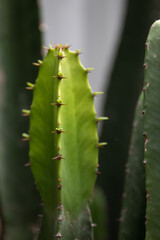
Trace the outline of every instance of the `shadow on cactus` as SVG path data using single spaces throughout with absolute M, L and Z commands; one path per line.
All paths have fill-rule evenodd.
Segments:
M 79 57 L 80 50 L 73 52 L 69 50 L 69 46 L 56 45 L 54 49 L 51 45 L 43 62 L 39 61 L 33 65 L 40 66 L 38 77 L 35 84 L 28 83 L 26 88 L 30 90 L 34 89 L 33 94 L 33 101 L 30 110 L 24 108 L 23 113 L 24 116 L 30 116 L 30 125 L 29 134 L 23 134 L 23 140 L 29 140 L 30 150 L 30 162 L 26 165 L 30 165 L 39 191 L 44 205 L 44 213 L 38 239 L 50 240 L 55 238 L 69 240 L 81 239 L 85 240 L 93 239 L 93 226 L 91 212 L 89 207 L 89 203 L 95 184 L 97 174 L 100 174 L 98 167 L 98 149 L 107 144 L 98 142 L 97 123 L 102 120 L 107 120 L 107 117 L 97 117 L 94 106 L 94 97 L 102 92 L 92 93 L 87 76 L 91 69 L 85 69 L 80 62 Z

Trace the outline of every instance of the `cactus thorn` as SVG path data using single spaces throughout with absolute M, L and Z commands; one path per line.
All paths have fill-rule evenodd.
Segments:
M 62 205 L 60 203 L 57 208 L 58 210 L 62 210 Z
M 57 78 L 59 80 L 63 79 L 67 79 L 67 77 L 65 77 L 60 73 L 59 72 L 57 76 L 52 76 L 53 78 Z
M 149 193 L 147 189 L 146 190 L 146 203 L 148 203 L 149 197 Z
M 145 110 L 143 110 L 142 113 L 143 116 L 145 114 Z
M 98 169 L 100 165 L 98 163 L 97 165 Z
M 52 45 L 50 44 L 49 43 L 49 48 L 50 50 L 53 49 Z
M 22 109 L 22 116 L 29 116 L 30 114 L 30 110 L 24 109 Z
M 147 216 L 145 216 L 145 226 L 147 223 Z
M 106 142 L 101 142 L 103 143 L 98 143 L 97 146 L 99 148 L 101 148 L 109 144 Z
M 39 67 L 40 65 L 40 63 L 37 63 L 33 62 L 32 64 L 35 66 Z
M 51 103 L 51 105 L 57 105 L 59 107 L 63 105 L 67 105 L 66 104 L 62 104 L 62 100 L 61 99 L 57 99 L 57 103 Z
M 29 162 L 23 165 L 26 167 L 27 167 L 31 165 L 31 163 Z
M 28 90 L 33 90 L 35 85 L 29 82 L 25 83 L 27 84 L 27 87 L 24 88 Z
M 101 175 L 101 172 L 97 170 L 96 169 L 96 174 L 99 175 Z
M 42 46 L 43 49 L 48 50 L 49 50 L 49 48 L 45 46 Z
M 104 92 L 95 92 L 91 94 L 93 95 L 94 98 L 95 96 L 104 94 Z
M 93 68 L 88 68 L 84 71 L 86 71 L 86 73 L 90 73 L 92 69 L 93 70 L 95 69 Z
M 62 217 L 61 216 L 56 219 L 60 222 L 62 221 Z
M 42 214 L 38 214 L 38 218 L 43 218 L 43 215 Z
M 76 53 L 75 51 L 76 55 L 82 54 L 81 50 L 82 52 L 82 49 L 78 49 L 77 51 L 76 49 Z
M 52 131 L 51 133 L 58 133 L 56 134 L 67 133 L 64 131 L 62 131 L 62 128 L 56 128 L 56 131 Z
M 59 184 L 57 186 L 59 190 L 63 187 L 61 186 L 63 185 Z
M 59 177 L 58 181 L 60 182 L 61 180 Z
M 97 225 L 96 223 L 91 223 L 91 227 L 93 228 L 98 226 Z
M 22 141 L 28 141 L 30 136 L 28 135 L 30 134 L 24 133 L 22 134 L 22 138 L 23 136 Z
M 59 52 L 59 54 L 58 55 L 54 55 L 60 60 L 61 60 L 66 57 L 63 53 L 64 52 Z
M 67 45 L 69 44 L 64 44 L 66 45 L 62 46 L 62 49 L 68 49 L 71 45 L 72 44 Z
M 57 155 L 56 157 L 52 158 L 53 160 L 57 159 L 58 160 L 64 159 L 61 154 Z
M 97 117 L 96 119 L 96 123 L 97 122 L 105 120 L 109 120 L 109 118 L 107 117 Z
M 143 65 L 144 69 L 147 69 L 148 67 L 148 66 L 145 62 Z
M 57 239 L 60 239 L 62 237 L 61 233 L 56 233 L 58 234 L 54 235 Z
M 146 160 L 143 160 L 143 164 L 146 165 Z

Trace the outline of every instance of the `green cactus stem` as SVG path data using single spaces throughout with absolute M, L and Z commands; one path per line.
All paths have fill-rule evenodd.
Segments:
M 44 204 L 44 208 L 45 214 L 40 233 L 39 239 L 44 239 L 50 240 L 54 236 L 65 240 L 84 239 L 93 239 L 92 222 L 88 202 L 93 190 L 98 170 L 97 166 L 98 162 L 98 146 L 102 146 L 106 143 L 98 143 L 96 112 L 94 108 L 94 97 L 88 82 L 87 75 L 91 69 L 85 69 L 81 64 L 77 52 L 73 52 L 68 49 L 68 46 L 56 45 L 55 49 L 50 46 L 46 57 L 40 65 L 39 73 L 34 88 L 33 100 L 30 113 L 30 154 L 31 168 Z M 104 120 L 107 118 L 103 118 L 99 120 Z
M 125 167 L 128 157 L 128 152 L 132 128 L 136 103 L 143 86 L 143 67 L 142 69 L 144 58 L 144 46 L 149 28 L 152 22 L 159 17 L 160 8 L 159 1 L 155 0 L 128 0 L 127 2 L 128 6 L 124 29 L 117 56 L 115 61 L 115 65 L 112 72 L 108 89 L 106 96 L 107 96 L 104 114 L 109 117 L 110 121 L 106 122 L 103 127 L 101 140 L 105 139 L 108 143 L 108 148 L 100 152 L 100 165 L 102 165 L 104 174 L 101 175 L 99 179 L 100 184 L 105 191 L 108 199 L 108 205 L 110 218 L 109 219 L 110 238 L 113 240 L 118 240 L 118 233 L 120 213 L 124 183 Z
M 160 136 L 160 99 L 160 95 L 159 91 L 160 87 L 160 21 L 156 21 L 151 27 L 146 44 L 146 50 L 145 61 L 144 66 L 145 70 L 144 93 L 144 109 L 143 107 L 144 115 L 144 130 L 143 134 L 145 139 L 144 150 L 144 157 L 146 177 L 146 205 L 147 203 L 146 212 L 146 240 L 155 239 L 153 240 L 158 240 L 160 236 L 160 194 L 159 190 L 160 176 Z
M 96 186 L 96 187 L 94 190 L 92 197 L 90 201 L 90 207 L 92 215 L 92 221 L 93 221 L 92 225 L 94 228 L 94 240 L 108 240 L 108 228 L 106 228 L 106 225 L 108 225 L 108 215 L 107 202 L 106 197 L 103 191 L 100 187 Z
M 143 162 L 144 158 L 144 148 L 143 125 L 143 95 L 141 95 L 138 102 L 135 114 L 135 119 L 133 124 L 133 128 L 130 148 L 128 161 L 126 169 L 126 177 L 122 208 L 120 222 L 120 227 L 119 240 L 144 240 L 145 236 L 145 204 L 145 174 Z
M 20 109 L 25 108 L 31 104 L 31 97 L 24 88 L 27 81 L 31 81 L 35 79 L 37 69 L 34 68 L 31 63 L 40 57 L 41 44 L 40 42 L 39 19 L 39 9 L 36 0 L 0 0 L 0 80 L 0 163 L 0 188 L 1 208 L 3 216 L 3 238 L 6 240 L 33 240 L 33 226 L 37 220 L 37 214 L 39 207 L 39 199 L 31 172 L 30 168 L 23 167 L 28 161 L 28 145 L 21 141 L 21 135 L 22 131 L 26 131 L 28 126 L 28 119 L 22 117 Z

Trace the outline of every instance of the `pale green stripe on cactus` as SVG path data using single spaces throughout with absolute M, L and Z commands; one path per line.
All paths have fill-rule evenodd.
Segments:
M 156 21 L 151 27 L 146 44 L 146 48 L 145 63 L 144 65 L 145 69 L 144 97 L 144 127 L 145 147 L 144 160 L 146 163 L 146 199 L 147 203 L 146 214 L 146 240 L 160 240 L 160 193 L 159 189 L 160 183 L 160 21 Z
M 50 48 L 46 57 L 43 62 L 34 65 L 40 66 L 39 74 L 34 87 L 34 94 L 30 114 L 30 129 L 29 133 L 31 166 L 36 183 L 44 203 L 44 219 L 38 240 L 51 240 L 54 236 L 65 240 L 80 239 L 93 239 L 92 221 L 90 211 L 88 207 L 88 202 L 93 190 L 98 170 L 98 145 L 97 122 L 96 113 L 94 107 L 94 97 L 89 84 L 87 76 L 90 69 L 85 69 L 81 64 L 79 60 L 78 53 L 69 51 L 67 46 L 57 45 L 55 49 Z M 106 121 L 106 118 L 101 119 Z

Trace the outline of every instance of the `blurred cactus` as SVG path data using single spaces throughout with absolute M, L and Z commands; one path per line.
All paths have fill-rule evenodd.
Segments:
M 157 240 L 160 238 L 160 213 L 159 209 L 160 205 L 160 194 L 159 190 L 160 174 L 160 142 L 159 144 L 160 136 L 160 109 L 159 105 L 160 101 L 160 95 L 159 91 L 160 87 L 160 19 L 152 25 L 147 39 L 146 46 L 146 51 L 144 67 L 145 69 L 145 78 L 143 92 L 144 90 L 144 104 L 143 108 L 144 116 L 144 123 L 143 134 L 145 139 L 144 148 L 144 156 L 145 170 L 146 180 L 145 184 L 146 192 L 146 229 L 146 240 L 152 239 Z
M 154 0 L 155 1 L 143 0 L 142 1 L 136 0 L 128 0 L 128 7 L 125 25 L 114 68 L 112 72 L 111 78 L 106 96 L 107 96 L 104 113 L 111 119 L 103 126 L 101 140 L 106 139 L 109 147 L 103 150 L 100 154 L 100 164 L 103 168 L 103 174 L 100 176 L 99 181 L 100 186 L 102 186 L 106 193 L 108 201 L 109 221 L 110 239 L 114 240 L 118 240 L 118 231 L 122 197 L 124 185 L 125 171 L 125 167 L 127 160 L 133 121 L 136 103 L 139 95 L 142 89 L 143 81 L 143 74 L 144 46 L 149 28 L 154 19 L 160 16 L 160 5 L 158 1 Z
M 40 57 L 40 46 L 39 17 L 37 2 L 36 0 L 0 0 L 0 76 L 0 194 L 4 224 L 3 228 L 5 240 L 29 240 L 33 239 L 33 235 L 31 229 L 34 223 L 38 206 L 38 193 L 36 192 L 34 182 L 30 170 L 24 167 L 24 165 L 28 160 L 28 150 L 26 145 L 21 140 L 21 132 L 27 128 L 28 122 L 29 121 L 22 118 L 20 109 L 31 103 L 31 99 L 26 93 L 24 89 L 25 83 L 26 81 L 34 79 L 36 72 L 31 63 L 35 60 Z
M 120 223 L 120 235 L 119 240 L 143 240 L 145 235 L 145 177 L 145 171 L 143 162 L 144 158 L 144 148 L 143 125 L 143 95 L 141 95 L 137 105 L 133 127 L 131 142 L 129 153 L 129 157 L 128 162 L 126 168 L 126 172 L 125 187 L 123 197 L 123 203 L 121 212 Z

